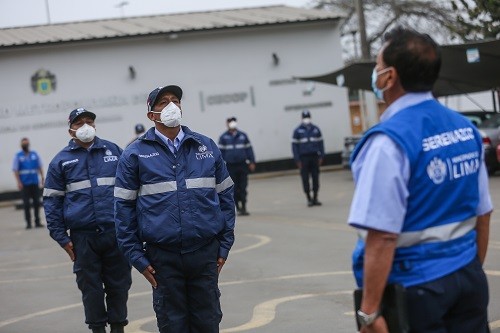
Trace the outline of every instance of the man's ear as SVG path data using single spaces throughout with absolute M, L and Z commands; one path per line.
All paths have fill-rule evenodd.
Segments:
M 388 88 L 391 88 L 398 83 L 399 79 L 399 77 L 395 67 L 391 67 L 389 70 L 389 78 L 387 84 L 388 82 Z
M 68 129 L 68 134 L 71 135 L 69 136 L 73 138 L 74 137 L 72 133 L 71 129 L 72 128 Z
M 150 111 L 148 111 L 147 114 L 147 116 L 149 120 L 154 121 L 154 113 Z

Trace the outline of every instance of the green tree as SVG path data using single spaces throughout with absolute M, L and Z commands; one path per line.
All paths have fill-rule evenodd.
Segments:
M 500 0 L 477 0 L 473 1 L 461 0 L 451 0 L 452 8 L 456 15 L 457 21 L 459 24 L 456 29 L 455 33 L 460 36 L 465 40 L 492 39 L 496 39 L 500 38 Z
M 366 23 L 367 42 L 373 55 L 381 43 L 381 38 L 386 31 L 398 25 L 409 27 L 429 34 L 441 44 L 447 44 L 458 41 L 473 40 L 488 38 L 497 38 L 500 19 L 500 0 L 373 0 L 363 0 L 363 6 Z M 346 14 L 346 18 L 341 27 L 342 39 L 344 47 L 344 57 L 348 60 L 355 58 L 357 53 L 355 49 L 359 49 L 358 17 L 355 6 L 355 1 L 349 0 L 312 0 L 311 5 L 315 8 L 342 12 Z

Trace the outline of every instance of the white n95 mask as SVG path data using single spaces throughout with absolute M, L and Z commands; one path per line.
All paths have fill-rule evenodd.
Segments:
M 172 102 L 171 102 L 160 112 L 151 111 L 154 113 L 160 113 L 160 119 L 163 124 L 168 127 L 176 127 L 180 125 L 182 117 L 182 114 L 180 109 L 177 105 Z
M 84 125 L 77 129 L 76 131 L 72 129 L 71 130 L 76 132 L 75 135 L 77 139 L 85 143 L 91 142 L 94 139 L 96 131 L 94 127 L 87 124 L 84 124 Z
M 229 129 L 233 129 L 232 130 L 237 128 L 237 122 L 235 121 L 230 121 L 228 124 Z

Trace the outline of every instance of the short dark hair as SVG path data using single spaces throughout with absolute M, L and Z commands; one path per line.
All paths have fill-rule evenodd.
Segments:
M 401 27 L 397 27 L 384 34 L 384 40 L 387 44 L 382 54 L 383 61 L 389 67 L 395 67 L 404 90 L 410 92 L 416 92 L 431 91 L 438 77 L 441 65 L 441 53 L 438 44 L 427 34 L 423 34 L 411 29 Z

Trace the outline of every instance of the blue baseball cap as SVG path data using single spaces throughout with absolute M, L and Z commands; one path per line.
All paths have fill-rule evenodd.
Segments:
M 136 125 L 135 126 L 135 130 L 136 134 L 139 134 L 145 132 L 145 129 L 143 125 L 142 124 L 138 124 Z
M 83 116 L 88 116 L 92 118 L 94 120 L 96 119 L 96 115 L 93 113 L 83 108 L 78 108 L 71 111 L 68 120 L 68 125 L 70 126 L 76 121 L 78 117 Z
M 183 93 L 182 89 L 179 86 L 175 85 L 167 85 L 169 86 L 159 87 L 153 90 L 149 95 L 147 101 L 148 111 L 152 111 L 157 101 L 158 95 L 159 97 L 162 93 L 167 91 L 172 93 L 180 100 L 181 100 Z
M 311 114 L 310 114 L 309 110 L 303 110 L 302 113 L 302 118 L 311 118 Z

